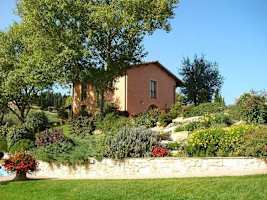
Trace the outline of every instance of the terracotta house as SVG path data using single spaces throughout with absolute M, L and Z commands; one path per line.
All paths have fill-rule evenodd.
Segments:
M 105 97 L 106 99 L 111 102 L 116 104 L 120 111 L 127 111 L 131 115 L 136 115 L 140 113 L 144 112 L 151 108 L 157 108 L 161 110 L 166 110 L 170 108 L 175 102 L 176 90 L 177 87 L 181 86 L 182 82 L 173 74 L 157 61 L 155 62 L 150 62 L 131 66 L 126 72 L 125 75 L 119 78 L 118 79 L 115 84 L 115 90 Z M 97 98 L 92 85 L 88 84 L 82 84 L 77 82 L 74 86 L 73 97 L 73 113 L 77 115 L 81 109 L 85 109 L 87 111 L 93 112 L 97 110 Z

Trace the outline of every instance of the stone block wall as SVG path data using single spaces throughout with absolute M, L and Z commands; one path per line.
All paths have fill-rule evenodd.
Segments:
M 235 176 L 261 174 L 267 174 L 267 164 L 264 160 L 253 158 L 143 158 L 138 159 L 127 159 L 123 161 L 116 161 L 108 159 L 105 159 L 101 161 L 92 160 L 87 166 L 78 166 L 54 165 L 43 162 L 39 162 L 39 171 L 34 174 L 33 177 L 35 176 L 47 178 L 74 179 L 133 179 L 156 178 L 168 178 L 191 177 L 220 176 Z

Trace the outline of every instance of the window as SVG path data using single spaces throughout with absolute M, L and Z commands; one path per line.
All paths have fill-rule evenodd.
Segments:
M 150 97 L 153 98 L 157 98 L 157 81 L 151 80 L 150 81 L 150 90 L 149 88 L 150 92 Z
M 87 95 L 87 84 L 83 83 L 81 85 L 81 99 L 82 101 L 86 99 Z

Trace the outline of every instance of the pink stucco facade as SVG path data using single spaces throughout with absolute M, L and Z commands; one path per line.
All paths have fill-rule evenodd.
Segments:
M 177 78 L 165 68 L 158 62 L 150 62 L 152 63 L 147 63 L 133 66 L 128 69 L 125 75 L 117 79 L 114 92 L 112 94 L 112 99 L 110 93 L 108 96 L 109 101 L 111 101 L 116 104 L 121 111 L 127 111 L 131 115 L 136 115 L 143 112 L 147 111 L 151 106 L 156 107 L 161 110 L 166 110 L 170 108 L 175 102 L 175 93 L 176 89 L 182 82 Z M 92 91 L 92 87 L 88 87 L 88 95 L 86 100 L 82 103 L 79 99 L 81 86 L 76 85 L 74 89 L 73 110 L 76 115 L 81 106 L 80 102 L 88 108 L 88 111 L 93 111 L 93 105 L 96 105 L 94 96 Z M 150 82 L 152 81 L 156 82 L 155 92 L 156 96 L 151 98 L 151 89 Z
M 161 110 L 165 110 L 170 108 L 174 104 L 175 100 L 176 81 L 157 65 L 152 63 L 147 65 L 132 68 L 127 71 L 127 110 L 131 115 L 135 115 L 148 110 L 150 106 L 155 106 Z M 151 80 L 157 82 L 156 90 L 157 90 L 156 98 L 151 98 L 150 95 L 150 84 L 149 86 Z

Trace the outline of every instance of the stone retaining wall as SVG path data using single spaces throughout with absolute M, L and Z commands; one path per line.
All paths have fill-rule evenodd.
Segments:
M 33 175 L 33 177 L 59 178 L 62 179 L 133 179 L 156 178 L 167 178 L 190 177 L 220 176 L 237 176 L 244 175 L 267 174 L 267 163 L 261 159 L 249 158 L 147 158 L 143 159 L 128 159 L 124 161 L 114 161 L 109 159 L 105 159 L 100 162 L 91 159 L 91 163 L 86 166 L 79 166 L 73 167 L 61 165 L 51 165 L 44 162 L 40 162 L 39 165 L 40 170 Z

